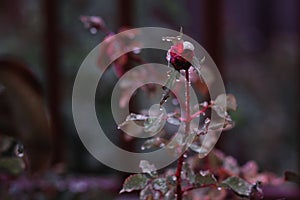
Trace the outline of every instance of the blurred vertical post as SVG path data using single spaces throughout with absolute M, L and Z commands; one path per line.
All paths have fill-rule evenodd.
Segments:
M 299 91 L 300 83 L 300 68 L 299 70 L 300 62 L 300 3 L 298 0 L 298 13 L 297 20 L 298 28 L 297 26 L 298 36 L 298 53 L 297 58 L 298 58 L 297 62 L 298 66 L 297 71 L 298 69 L 298 94 L 298 98 L 300 98 L 300 89 Z M 300 172 L 300 123 L 298 123 L 298 154 L 298 172 Z M 297 110 L 298 114 L 297 119 L 298 117 L 298 122 L 300 121 L 300 106 L 299 103 L 297 107 L 298 111 Z
M 119 19 L 120 19 L 119 23 L 120 27 L 128 27 L 132 26 L 132 21 L 133 5 L 133 1 L 131 0 L 119 0 Z
M 223 17 L 223 1 L 218 1 L 204 0 L 203 3 L 203 12 L 204 22 L 203 37 L 204 35 L 203 41 L 203 45 L 204 47 L 210 55 L 216 64 L 222 76 L 224 74 L 222 59 L 222 54 L 223 46 L 222 42 L 223 32 L 223 25 L 222 21 Z
M 222 50 L 223 52 L 223 42 L 222 44 L 223 38 L 223 25 L 222 21 L 223 17 L 223 1 L 218 1 L 204 0 L 203 3 L 203 16 L 204 20 L 203 45 L 206 50 L 212 58 L 217 66 L 220 72 L 224 82 L 225 82 L 224 78 L 225 72 L 224 68 Z M 218 141 L 217 146 L 219 148 L 223 149 L 224 144 L 225 142 L 224 137 L 223 139 Z
M 129 28 L 132 27 L 133 23 L 133 0 L 120 0 L 118 1 L 119 9 L 118 7 L 119 17 L 119 27 L 125 27 Z M 130 151 L 134 151 L 135 149 L 135 140 L 129 136 L 126 136 L 126 133 L 122 132 L 122 134 L 119 134 L 124 136 L 120 138 L 120 147 L 126 150 Z M 138 112 L 137 108 L 136 110 L 136 105 L 130 105 L 131 110 L 129 111 L 134 112 Z M 127 139 L 130 138 L 132 139 Z
M 63 150 L 63 145 L 64 137 L 62 127 L 62 123 L 60 110 L 61 106 L 61 78 L 59 56 L 60 58 L 59 45 L 59 31 L 58 4 L 59 0 L 44 0 L 44 8 L 45 26 L 44 41 L 46 70 L 47 86 L 47 90 L 48 106 L 50 114 L 51 124 L 53 139 L 53 145 L 54 149 L 52 163 L 57 163 L 62 161 L 64 153 Z

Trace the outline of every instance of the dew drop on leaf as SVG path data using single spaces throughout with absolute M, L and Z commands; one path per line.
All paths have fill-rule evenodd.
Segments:
M 206 124 L 210 123 L 210 119 L 208 118 L 206 118 L 204 123 Z
M 133 52 L 135 54 L 139 54 L 141 51 L 141 49 L 137 47 L 134 47 Z
M 158 146 L 160 147 L 164 147 L 165 145 L 166 144 L 162 143 Z
M 98 32 L 97 28 L 93 27 L 92 26 L 89 30 L 91 34 L 96 34 Z
M 179 104 L 178 99 L 172 99 L 172 104 L 176 106 Z
M 203 176 L 205 176 L 209 174 L 209 172 L 207 171 L 200 171 L 200 175 Z
M 199 105 L 202 105 L 200 106 L 207 107 L 208 106 L 208 102 L 206 101 L 205 101 Z
M 20 158 L 24 156 L 24 146 L 21 144 L 17 144 L 15 147 L 15 152 L 16 156 Z

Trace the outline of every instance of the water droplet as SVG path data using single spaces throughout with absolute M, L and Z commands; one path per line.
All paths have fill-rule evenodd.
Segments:
M 209 172 L 207 171 L 200 171 L 200 175 L 203 176 L 205 176 L 209 174 Z
M 242 186 L 242 183 L 240 182 L 239 181 L 238 186 Z
M 202 104 L 203 107 L 207 107 L 208 106 L 208 102 L 206 101 L 205 100 Z
M 133 52 L 135 54 L 139 54 L 141 51 L 142 50 L 138 47 L 134 47 Z
M 24 146 L 21 144 L 17 144 L 15 147 L 15 152 L 16 156 L 21 158 L 22 157 L 24 156 Z
M 179 104 L 178 99 L 172 99 L 172 104 L 176 106 L 177 105 Z
M 176 78 L 176 82 L 180 82 L 180 78 Z
M 89 30 L 91 34 L 95 34 L 99 31 L 94 27 L 93 27 L 89 29 Z
M 189 157 L 188 156 L 186 153 L 182 156 L 185 158 Z
M 210 123 L 210 119 L 208 118 L 206 118 L 204 123 L 206 124 Z
M 143 146 L 142 145 L 141 150 L 145 150 L 145 147 Z
M 159 192 L 155 192 L 154 195 L 154 199 L 159 199 L 160 197 L 160 193 Z
M 168 191 L 165 195 L 166 198 L 170 197 L 170 191 Z
M 17 152 L 17 157 L 21 158 L 22 156 L 23 158 L 24 154 L 23 152 L 19 152 L 18 154 Z
M 201 114 L 204 116 L 207 114 L 203 113 Z
M 166 144 L 162 143 L 158 146 L 160 147 L 164 147 L 165 145 Z
M 117 126 L 117 129 L 120 130 L 122 128 L 119 126 Z
M 217 187 L 217 190 L 221 191 L 223 189 L 221 187 Z
M 177 180 L 177 177 L 176 176 L 172 176 L 172 180 L 175 181 Z

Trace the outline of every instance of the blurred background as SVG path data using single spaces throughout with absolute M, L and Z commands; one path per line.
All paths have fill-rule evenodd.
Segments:
M 300 2 L 296 0 L 275 0 L 271 1 L 249 0 L 234 1 L 230 0 L 217 1 L 201 0 L 166 0 L 156 1 L 146 0 L 142 1 L 132 0 L 75 0 L 71 1 L 63 0 L 26 0 L 2 0 L 0 8 L 0 56 L 18 61 L 25 62 L 39 82 L 42 98 L 52 122 L 51 132 L 54 142 L 55 151 L 51 163 L 65 163 L 67 169 L 73 172 L 87 173 L 106 172 L 110 170 L 99 163 L 87 152 L 79 139 L 74 126 L 71 109 L 71 98 L 73 83 L 78 69 L 85 56 L 98 44 L 104 39 L 105 34 L 101 32 L 93 34 L 83 27 L 82 23 L 79 19 L 81 15 L 90 15 L 101 16 L 110 30 L 118 33 L 119 27 L 146 27 L 151 26 L 168 28 L 178 30 L 182 25 L 184 33 L 198 41 L 208 52 L 216 63 L 223 77 L 227 92 L 235 95 L 238 103 L 238 111 L 232 114 L 237 126 L 230 131 L 222 134 L 217 146 L 227 154 L 233 156 L 242 164 L 249 160 L 256 160 L 261 170 L 272 171 L 281 176 L 285 170 L 299 171 L 300 157 L 299 90 L 300 38 Z

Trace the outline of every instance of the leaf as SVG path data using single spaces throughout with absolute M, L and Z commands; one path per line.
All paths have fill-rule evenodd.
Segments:
M 157 170 L 155 166 L 153 165 L 155 164 L 150 164 L 149 161 L 143 160 L 141 160 L 139 166 L 142 170 L 143 173 L 146 173 L 153 177 L 154 176 L 158 175 L 157 174 L 156 170 Z
M 215 184 L 217 183 L 216 177 L 215 179 L 214 175 L 207 171 L 200 171 L 200 173 L 198 174 L 196 174 L 194 184 L 198 186 L 205 186 Z
M 225 170 L 227 174 L 232 175 L 238 175 L 240 173 L 240 169 L 236 159 L 234 157 L 230 156 L 226 156 L 223 162 L 223 164 L 222 168 Z
M 284 174 L 285 180 L 290 182 L 294 182 L 295 183 L 300 184 L 300 175 L 294 172 L 288 171 L 287 170 Z
M 201 60 L 200 62 L 199 59 L 195 56 L 194 56 L 191 62 L 191 64 L 197 72 L 200 77 L 201 73 L 201 70 L 200 72 L 201 66 L 201 64 L 203 64 L 205 59 L 205 55 Z
M 105 24 L 105 23 L 101 17 L 95 16 L 80 16 L 80 19 L 83 24 L 84 24 L 85 28 L 89 29 L 92 34 L 94 34 L 101 30 L 107 31 Z
M 140 114 L 130 113 L 126 118 L 124 122 L 118 125 L 118 127 L 122 127 L 132 122 L 133 121 L 139 121 L 143 122 L 147 120 L 149 117 L 150 116 Z
M 253 200 L 258 200 L 263 199 L 263 195 L 264 197 L 261 187 L 261 182 L 257 182 L 253 185 L 252 186 L 250 195 L 250 199 Z
M 200 61 L 200 65 L 203 64 L 204 64 L 206 57 L 204 55 Z
M 202 147 L 197 144 L 193 144 L 195 143 L 192 144 L 188 147 L 193 151 L 197 153 L 203 153 L 203 148 L 200 148 Z
M 240 196 L 245 197 L 249 197 L 251 193 L 253 185 L 252 185 L 244 180 L 238 177 L 237 177 L 233 176 L 235 177 L 230 177 L 223 181 L 222 184 L 228 187 L 234 191 L 234 192 Z
M 226 96 L 227 100 L 226 98 L 227 106 L 227 110 L 231 110 L 236 111 L 237 107 L 237 102 L 235 96 L 231 94 L 227 94 Z
M 165 84 L 162 88 L 164 91 L 163 95 L 162 96 L 162 100 L 161 98 L 160 105 L 162 106 L 170 96 L 171 89 L 174 87 L 176 80 L 177 79 L 179 79 L 180 75 L 177 70 L 172 69 L 168 75 L 168 78 Z
M 131 113 L 126 117 L 126 121 L 144 121 L 148 119 L 150 117 L 145 115 L 139 114 Z
M 0 138 L 0 153 L 2 153 L 6 151 L 14 144 L 15 140 L 14 138 L 6 136 L 1 135 Z
M 166 178 L 156 178 L 158 179 L 154 179 L 152 182 L 153 189 L 156 190 L 160 191 L 164 194 L 167 193 L 168 189 Z
M 194 134 L 196 134 L 198 136 L 207 134 L 208 130 L 208 126 L 209 126 L 211 120 L 208 118 L 207 117 L 204 121 L 204 123 L 200 129 L 196 128 L 195 130 L 194 128 Z
M 183 165 L 182 169 L 184 173 L 186 179 L 188 179 L 190 183 L 193 183 L 195 180 L 195 175 L 193 171 L 190 167 L 188 163 L 186 162 L 184 162 Z
M 164 199 L 165 200 L 172 200 L 176 199 L 175 194 L 175 188 L 172 188 L 165 194 Z
M 250 161 L 249 161 L 241 167 L 241 171 L 243 174 L 243 178 L 244 176 L 247 180 L 247 177 L 253 177 L 257 176 L 258 170 L 258 166 L 256 162 L 252 160 Z
M 25 164 L 21 158 L 1 158 L 0 161 L 0 170 L 3 170 L 13 175 L 17 175 L 21 174 L 24 170 L 25 168 Z
M 170 175 L 166 177 L 167 184 L 174 186 L 176 186 L 176 176 L 174 175 Z
M 183 153 L 190 145 L 193 141 L 195 137 L 195 134 L 191 133 L 190 134 L 186 134 L 181 131 L 177 133 L 168 141 L 170 142 L 166 144 L 166 150 L 173 156 L 177 156 Z
M 140 200 L 152 200 L 155 192 L 153 190 L 150 184 L 148 185 L 142 190 L 141 189 L 140 196 Z
M 172 149 L 182 146 L 183 142 L 183 135 L 184 134 L 178 133 L 174 135 L 169 143 L 168 142 L 167 148 Z
M 154 138 L 152 138 L 145 141 L 141 147 L 142 150 L 149 149 L 155 147 L 161 147 L 165 146 L 166 140 L 162 138 L 158 137 Z
M 215 100 L 213 105 L 212 107 L 216 112 L 219 116 L 224 118 L 228 115 L 226 111 L 229 110 L 234 110 L 234 112 L 237 108 L 237 103 L 235 98 L 234 95 L 230 94 L 220 94 Z M 226 105 L 224 105 L 225 103 L 226 101 Z
M 144 131 L 149 133 L 149 132 L 151 133 L 159 131 L 162 127 L 162 125 L 163 125 L 165 121 L 164 118 L 165 114 L 162 112 L 161 114 L 156 117 L 151 117 L 147 119 L 144 123 Z
M 135 174 L 126 178 L 126 180 L 124 182 L 122 190 L 121 189 L 120 193 L 126 192 L 130 192 L 135 190 L 139 190 L 143 189 L 147 185 L 148 179 L 145 175 L 141 174 Z
M 181 122 L 179 118 L 181 116 L 178 116 L 178 113 L 170 113 L 169 115 L 168 113 L 167 122 L 173 125 L 177 125 L 177 126 L 181 124 Z

